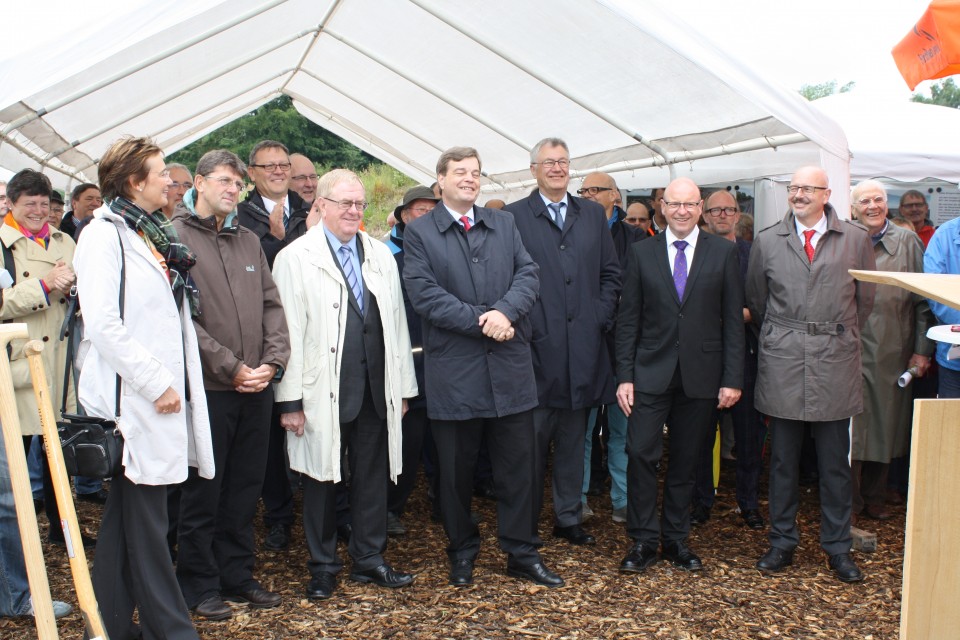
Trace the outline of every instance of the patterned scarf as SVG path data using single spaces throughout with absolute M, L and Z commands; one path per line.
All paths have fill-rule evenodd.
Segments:
M 181 242 L 172 224 L 160 211 L 150 213 L 121 196 L 108 203 L 110 210 L 123 218 L 128 226 L 142 236 L 163 258 L 168 270 L 171 287 L 178 307 L 186 292 L 192 316 L 196 318 L 199 314 L 199 292 L 188 272 L 196 262 L 196 257 L 186 245 Z
M 47 249 L 50 241 L 50 229 L 47 223 L 44 224 L 40 231 L 34 234 L 19 224 L 14 218 L 12 212 L 8 212 L 4 218 L 4 224 L 17 230 L 27 239 L 35 242 L 45 249 Z

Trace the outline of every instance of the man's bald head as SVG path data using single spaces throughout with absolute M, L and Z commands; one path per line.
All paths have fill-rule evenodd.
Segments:
M 607 174 L 602 172 L 595 172 L 587 175 L 584 179 L 578 194 L 585 198 L 596 202 L 602 206 L 608 219 L 612 216 L 613 209 L 619 195 L 616 184 L 613 178 Z
M 706 200 L 704 207 L 705 220 L 710 233 L 723 237 L 731 241 L 736 241 L 736 227 L 740 214 L 737 201 L 733 194 L 725 190 L 719 190 L 711 194 Z
M 313 162 L 303 154 L 298 153 L 290 154 L 291 169 L 290 188 L 298 194 L 305 202 L 308 205 L 312 204 L 316 197 L 318 178 Z

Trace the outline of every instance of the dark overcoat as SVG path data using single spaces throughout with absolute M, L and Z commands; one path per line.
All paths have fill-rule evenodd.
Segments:
M 409 300 L 421 319 L 425 367 L 425 380 L 428 416 L 435 420 L 460 420 L 509 416 L 533 408 L 537 405 L 536 389 L 530 345 L 531 332 L 529 315 L 539 291 L 538 268 L 525 249 L 511 214 L 499 210 L 474 207 L 474 226 L 466 233 L 441 202 L 431 212 L 407 224 L 404 233 L 404 280 Z M 493 308 L 501 312 L 514 324 L 515 337 L 500 343 L 483 336 L 478 317 Z
M 621 283 L 621 269 L 603 208 L 599 204 L 569 195 L 563 230 L 557 229 L 538 189 L 529 196 L 504 208 L 513 213 L 525 247 L 540 269 L 540 297 L 531 314 L 533 333 L 532 344 L 540 408 L 579 409 L 612 403 L 615 399 L 613 364 L 603 335 L 614 326 Z

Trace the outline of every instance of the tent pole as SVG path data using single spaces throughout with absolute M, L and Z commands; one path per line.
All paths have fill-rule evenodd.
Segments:
M 598 105 L 580 95 L 576 95 L 566 88 L 548 78 L 545 74 L 493 47 L 489 44 L 476 38 L 471 30 L 467 25 L 463 25 L 449 13 L 439 8 L 428 7 L 423 0 L 408 0 L 479 46 L 489 51 L 511 65 L 519 69 L 577 105 L 629 136 L 661 157 L 664 164 L 670 164 L 667 160 L 669 153 L 655 142 L 646 138 L 631 126 L 608 113 Z M 671 168 L 671 180 L 674 174 Z
M 169 49 L 163 51 L 117 73 L 107 77 L 76 92 L 37 109 L 33 113 L 22 116 L 7 124 L 0 133 L 5 135 L 14 129 L 18 128 L 70 103 L 85 97 L 99 90 L 191 47 L 207 39 L 217 35 L 288 1 L 286 0 L 271 0 L 258 8 L 237 16 L 223 24 L 215 26 Z
M 461 112 L 529 153 L 533 145 L 526 143 L 519 138 L 505 131 L 489 120 L 476 113 L 468 106 L 458 102 L 452 97 L 442 93 L 437 89 L 430 87 L 386 61 L 361 45 L 352 41 L 345 36 L 338 34 L 327 29 L 323 33 L 332 37 L 354 50 L 377 63 L 455 109 Z
M 41 169 L 46 168 L 71 178 L 81 179 L 79 173 L 83 170 L 79 170 L 72 172 L 64 169 L 58 168 L 25 147 L 13 139 L 8 135 L 4 134 L 0 134 L 0 141 L 9 145 L 25 156 L 36 162 Z

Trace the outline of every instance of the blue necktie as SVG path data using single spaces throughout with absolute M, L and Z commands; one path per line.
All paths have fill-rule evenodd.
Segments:
M 674 264 L 673 277 L 677 293 L 680 300 L 683 300 L 684 293 L 687 280 L 687 260 L 685 254 L 685 249 L 688 245 L 688 241 L 678 240 L 673 243 L 677 250 Z
M 363 314 L 363 298 L 361 286 L 353 265 L 351 248 L 346 246 L 341 246 L 339 250 L 341 264 L 343 268 L 344 273 L 348 285 L 351 289 L 356 299 L 361 312 Z
M 564 225 L 564 220 L 562 212 L 562 208 L 564 203 L 551 203 L 549 207 L 552 213 L 553 220 L 557 227 L 562 230 Z

